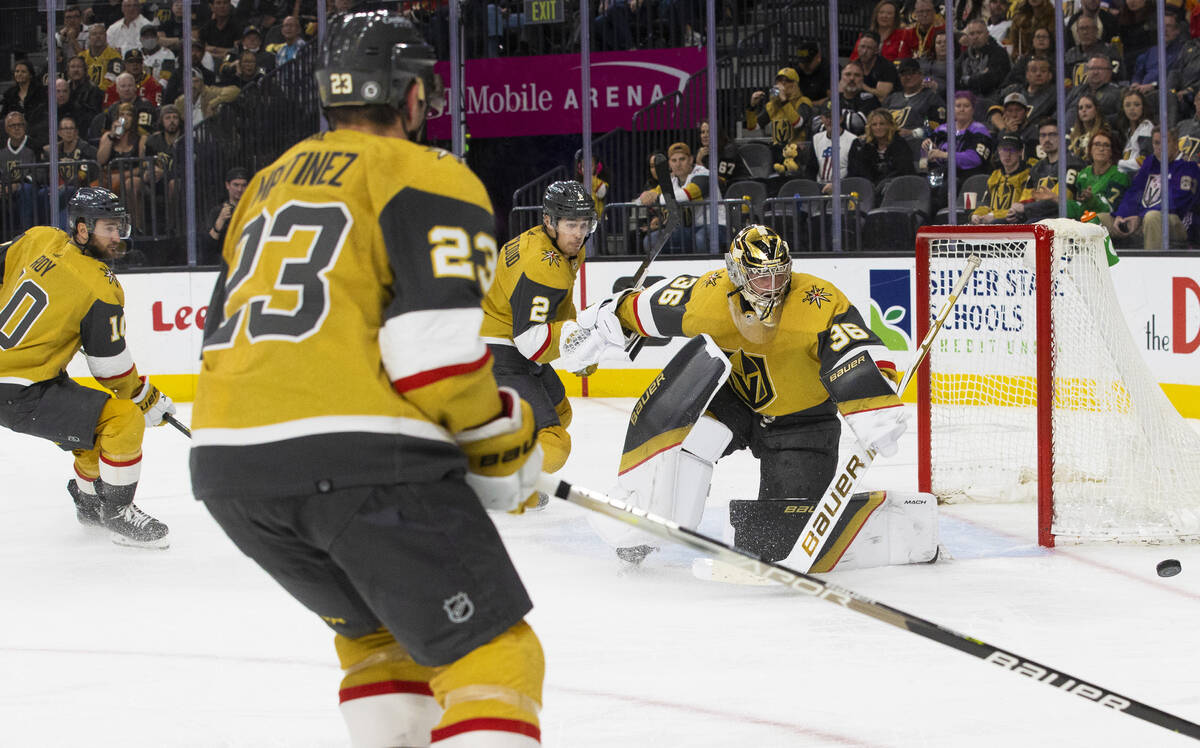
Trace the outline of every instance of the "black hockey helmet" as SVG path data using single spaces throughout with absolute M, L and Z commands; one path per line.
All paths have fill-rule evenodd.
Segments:
M 437 54 L 408 19 L 382 11 L 361 11 L 336 16 L 331 22 L 315 74 L 322 107 L 386 105 L 402 111 L 411 84 L 418 81 L 423 84 L 424 98 L 430 109 L 440 110 L 444 103 L 444 91 L 440 77 L 433 72 Z
M 94 231 L 96 220 L 104 218 L 117 220 L 120 224 L 120 237 L 124 239 L 129 237 L 131 227 L 128 213 L 119 196 L 106 188 L 98 187 L 83 187 L 76 192 L 69 201 L 67 211 L 68 221 L 73 235 L 79 222 L 83 221 L 90 234 Z
M 591 196 L 580 182 L 569 180 L 562 180 L 553 183 L 547 187 L 543 197 L 543 215 L 551 218 L 554 224 L 561 218 L 577 218 L 590 219 L 594 224 L 597 219 L 594 203 Z

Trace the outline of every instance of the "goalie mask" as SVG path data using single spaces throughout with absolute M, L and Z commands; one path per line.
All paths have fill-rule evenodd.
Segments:
M 792 264 L 788 245 L 776 232 L 762 225 L 750 225 L 740 231 L 733 240 L 725 257 L 728 274 L 737 294 L 747 303 L 758 320 L 769 325 L 774 325 L 773 313 L 786 297 L 790 285 Z

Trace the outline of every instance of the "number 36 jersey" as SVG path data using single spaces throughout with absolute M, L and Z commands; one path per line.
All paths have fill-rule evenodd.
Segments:
M 222 270 L 209 307 L 193 419 L 192 479 L 195 496 L 203 500 L 303 495 L 356 485 L 435 480 L 467 464 L 452 435 L 494 418 L 502 410 L 489 354 L 479 335 L 482 296 L 491 283 L 496 257 L 493 214 L 484 188 L 468 168 L 446 152 L 407 141 L 339 129 L 301 141 L 251 180 L 231 220 L 222 256 Z
M 777 330 L 764 341 L 751 341 L 735 321 L 732 308 L 742 302 L 724 270 L 716 270 L 699 277 L 687 275 L 661 281 L 639 293 L 624 296 L 617 310 L 623 327 L 646 337 L 692 337 L 706 332 L 725 353 L 733 364 L 728 385 L 746 405 L 760 414 L 776 417 L 800 412 L 825 404 L 829 397 L 819 372 L 831 368 L 853 350 L 880 346 L 883 342 L 864 324 L 861 315 L 842 292 L 826 280 L 808 274 L 792 273 L 789 292 L 779 313 Z M 838 404 L 843 413 L 874 407 L 878 404 L 862 399 Z M 891 364 L 878 362 L 887 375 L 893 373 Z

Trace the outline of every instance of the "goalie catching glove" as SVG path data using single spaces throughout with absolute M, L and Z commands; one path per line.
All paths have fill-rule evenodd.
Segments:
M 468 459 L 467 484 L 475 491 L 486 510 L 522 513 L 527 508 L 537 504 L 538 498 L 534 488 L 541 472 L 543 458 L 541 447 L 537 444 L 535 423 L 531 407 L 511 388 L 499 387 L 502 409 L 500 415 L 484 424 L 458 433 L 454 438 Z
M 594 372 L 599 360 L 609 349 L 624 350 L 626 338 L 615 312 L 619 296 L 607 298 L 582 310 L 576 320 L 569 320 L 563 323 L 560 347 L 559 367 L 582 377 Z
M 142 384 L 131 400 L 137 404 L 143 415 L 147 427 L 154 427 L 162 425 L 165 421 L 165 415 L 175 415 L 176 407 L 172 400 L 155 386 L 149 382 L 146 377 L 140 377 Z

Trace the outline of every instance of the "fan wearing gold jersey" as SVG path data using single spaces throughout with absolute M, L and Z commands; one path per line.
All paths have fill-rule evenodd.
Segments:
M 499 384 L 512 387 L 532 406 L 539 442 L 544 452 L 544 471 L 557 472 L 570 456 L 571 440 L 567 431 L 572 413 L 563 385 L 549 362 L 559 358 L 564 344 L 578 329 L 572 291 L 579 268 L 584 261 L 584 244 L 597 225 L 593 199 L 578 181 L 553 182 L 544 193 L 542 223 L 504 244 L 494 282 L 483 303 L 484 317 L 481 333 L 495 359 L 494 371 Z
M 331 21 L 316 72 L 320 100 L 332 130 L 297 143 L 251 180 L 229 223 L 219 279 L 209 308 L 193 420 L 192 489 L 233 542 L 335 632 L 334 643 L 343 674 L 338 702 L 354 746 L 537 746 L 544 666 L 541 645 L 524 618 L 532 604 L 486 510 L 520 511 L 531 497 L 542 464 L 529 405 L 493 379 L 493 359 L 479 335 L 482 297 L 492 280 L 497 252 L 491 206 L 482 183 L 458 158 L 419 143 L 428 106 L 440 110 L 442 95 L 434 51 L 407 19 L 378 11 L 341 14 Z
M 45 438 L 74 453 L 75 478 L 67 483 L 81 524 L 107 528 L 116 544 L 164 548 L 168 546 L 168 527 L 132 504 L 141 469 L 141 449 L 145 426 L 161 426 L 165 415 L 176 412 L 172 401 L 138 373 L 125 342 L 124 292 L 108 263 L 122 255 L 122 240 L 129 235 L 129 219 L 119 197 L 104 188 L 83 187 L 70 199 L 67 212 L 72 234 L 50 227 L 34 227 L 0 249 L 0 424 L 17 432 Z M 84 387 L 67 377 L 65 367 L 80 348 L 95 379 L 112 393 Z
M 766 517 L 765 500 L 820 497 L 833 478 L 837 463 L 841 414 L 861 442 L 885 455 L 895 454 L 898 438 L 906 430 L 906 415 L 891 382 L 899 380 L 890 361 L 873 361 L 870 351 L 882 345 L 844 294 L 832 284 L 816 276 L 793 271 L 788 245 L 778 234 L 765 226 L 751 225 L 737 234 L 726 256 L 726 269 L 666 279 L 639 292 L 623 294 L 614 311 L 623 329 L 642 337 L 691 337 L 707 333 L 732 364 L 729 377 L 712 398 L 697 434 L 704 434 L 704 444 L 694 449 L 686 439 L 682 447 L 692 455 L 690 466 L 706 461 L 708 473 L 700 480 L 675 479 L 680 486 L 700 486 L 691 495 L 672 497 L 670 511 L 698 518 L 707 492 L 711 464 L 722 456 L 747 447 L 760 462 L 759 503 Z M 612 301 L 597 304 L 603 309 L 613 307 Z

